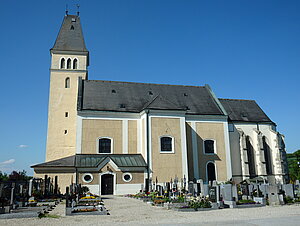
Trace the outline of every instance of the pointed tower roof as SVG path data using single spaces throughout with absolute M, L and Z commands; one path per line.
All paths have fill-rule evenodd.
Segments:
M 85 45 L 84 39 L 83 35 L 80 21 L 80 17 L 76 15 L 66 15 L 64 18 L 63 22 L 56 40 L 54 45 L 51 51 L 69 51 L 84 52 L 88 53 L 88 51 Z

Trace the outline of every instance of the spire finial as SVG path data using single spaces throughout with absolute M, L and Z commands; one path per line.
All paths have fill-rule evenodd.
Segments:
M 68 4 L 66 4 L 66 15 L 68 15 Z
M 76 4 L 77 10 L 77 16 L 79 16 L 80 12 L 79 11 L 80 5 L 78 4 Z

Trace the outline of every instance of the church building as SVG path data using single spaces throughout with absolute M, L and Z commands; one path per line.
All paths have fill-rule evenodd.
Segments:
M 102 195 L 109 194 L 119 195 L 137 192 L 153 181 L 163 184 L 177 178 L 189 181 L 201 179 L 206 183 L 210 181 L 225 182 L 230 180 L 238 183 L 246 179 L 261 178 L 269 183 L 285 183 L 287 175 L 285 153 L 284 136 L 276 131 L 276 125 L 263 111 L 254 100 L 219 99 L 208 85 L 202 86 L 171 85 L 95 80 L 88 80 L 89 52 L 85 46 L 79 15 L 66 15 L 54 45 L 50 51 L 51 55 L 47 145 L 45 162 L 33 166 L 36 177 L 58 177 L 58 182 L 61 192 L 65 192 L 65 188 L 72 183 L 79 183 L 90 188 L 91 192 Z

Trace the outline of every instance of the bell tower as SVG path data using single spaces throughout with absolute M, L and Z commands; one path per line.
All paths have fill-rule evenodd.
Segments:
M 76 154 L 77 99 L 78 93 L 78 81 L 80 76 L 84 80 L 88 78 L 89 53 L 86 48 L 82 31 L 79 15 L 66 15 L 61 26 L 60 30 L 54 45 L 50 51 L 51 55 L 50 80 L 49 102 L 48 111 L 48 130 L 47 135 L 46 162 Z

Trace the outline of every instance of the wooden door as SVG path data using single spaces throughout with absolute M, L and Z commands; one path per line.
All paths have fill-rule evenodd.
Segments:
M 101 195 L 113 195 L 113 177 L 115 177 L 111 174 L 105 174 L 101 176 Z

